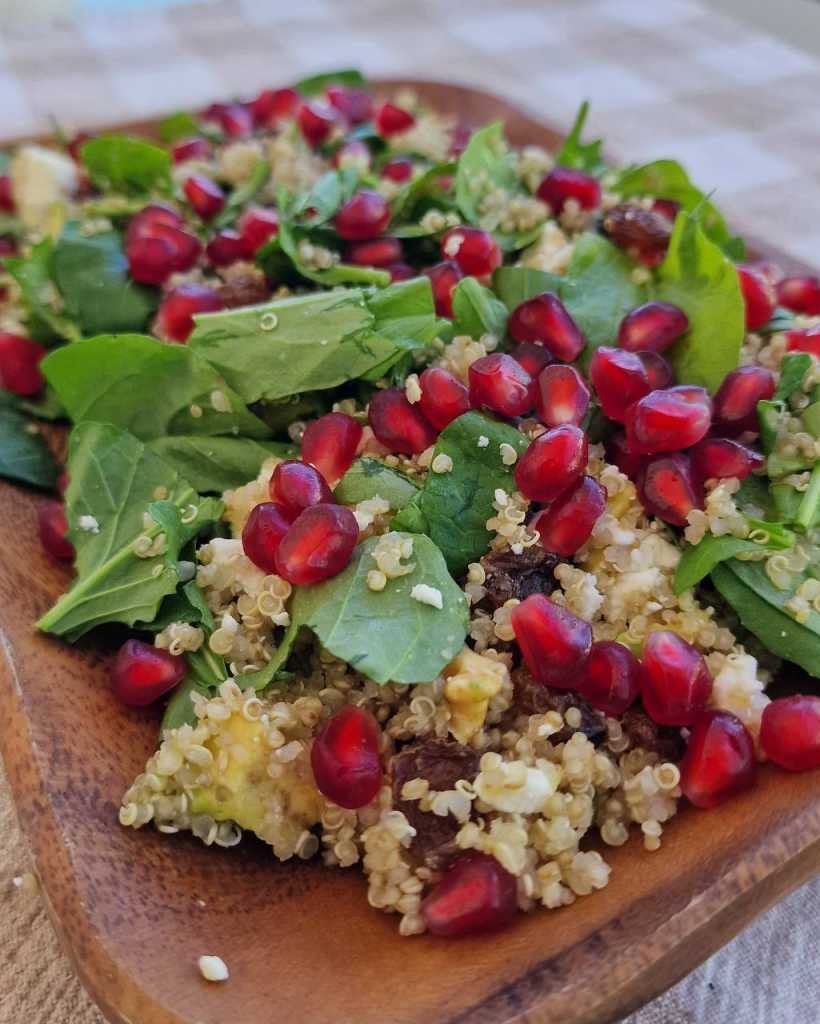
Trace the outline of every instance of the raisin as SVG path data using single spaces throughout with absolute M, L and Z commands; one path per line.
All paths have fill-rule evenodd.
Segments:
M 658 755 L 662 761 L 679 762 L 686 748 L 679 728 L 657 725 L 642 708 L 634 707 L 626 711 L 619 719 L 623 731 L 629 740 L 631 748 L 640 748 Z
M 512 671 L 511 676 L 514 688 L 514 700 L 513 709 L 520 713 L 543 715 L 550 711 L 556 711 L 562 715 L 571 707 L 577 708 L 581 714 L 581 723 L 577 730 L 566 726 L 558 733 L 552 735 L 549 740 L 554 743 L 566 742 L 575 731 L 581 731 L 593 743 L 598 744 L 604 740 L 607 734 L 605 715 L 593 708 L 577 693 L 570 691 L 550 688 L 536 681 L 524 665 Z
M 627 251 L 631 255 L 653 265 L 660 261 L 666 253 L 672 231 L 671 222 L 659 212 L 629 203 L 622 203 L 610 209 L 603 218 L 603 229 L 613 243 Z
M 533 594 L 550 592 L 555 588 L 554 570 L 560 559 L 537 544 L 523 549 L 519 555 L 508 549 L 492 552 L 480 559 L 486 575 L 484 586 L 487 592 L 477 606 L 491 612 L 512 599 L 522 600 Z

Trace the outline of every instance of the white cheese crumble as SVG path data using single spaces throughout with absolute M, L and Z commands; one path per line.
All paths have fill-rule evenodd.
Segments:
M 439 453 L 433 460 L 431 466 L 432 471 L 437 474 L 442 474 L 451 472 L 454 466 L 452 458 L 445 453 Z
M 86 514 L 79 517 L 78 524 L 79 529 L 90 533 L 97 534 L 100 532 L 100 527 L 98 521 L 94 516 Z
M 485 448 L 489 446 L 490 442 L 489 438 L 484 435 L 479 435 L 477 442 L 477 446 L 480 448 Z
M 441 592 L 437 589 L 426 584 L 415 584 L 411 590 L 410 595 L 412 599 L 440 610 L 443 608 L 443 600 Z
M 227 980 L 229 976 L 229 971 L 227 965 L 220 957 L 211 955 L 204 955 L 199 957 L 198 964 L 200 972 L 205 979 L 212 982 L 221 982 Z

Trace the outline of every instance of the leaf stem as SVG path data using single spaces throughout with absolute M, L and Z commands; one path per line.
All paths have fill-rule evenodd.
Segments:
M 809 530 L 815 521 L 820 503 L 820 461 L 818 461 L 813 468 L 808 488 L 804 493 L 796 514 L 795 524 L 805 530 Z

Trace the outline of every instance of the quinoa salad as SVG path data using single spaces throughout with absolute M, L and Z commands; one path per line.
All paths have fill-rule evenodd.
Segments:
M 36 627 L 71 644 L 102 625 L 121 634 L 111 668 L 112 699 L 157 715 L 157 749 L 136 779 L 123 778 L 119 827 L 191 833 L 205 844 L 232 848 L 251 832 L 281 861 L 296 857 L 364 871 L 368 904 L 395 916 L 401 935 L 455 936 L 504 926 L 520 912 L 561 908 L 608 885 L 607 850 L 635 836 L 633 869 L 659 849 L 684 803 L 707 812 L 757 784 L 760 761 L 794 772 L 820 767 L 820 281 L 750 257 L 714 202 L 673 159 L 614 167 L 584 131 L 585 103 L 559 152 L 508 143 L 502 123 L 462 125 L 405 90 L 378 100 L 358 71 L 340 71 L 163 121 L 152 138 L 86 134 L 16 147 L 0 161 L 0 473 L 59 495 L 40 504 L 39 530 L 45 554 L 66 564 L 66 591 Z M 217 982 L 229 974 L 219 958 L 203 957 L 202 974 Z

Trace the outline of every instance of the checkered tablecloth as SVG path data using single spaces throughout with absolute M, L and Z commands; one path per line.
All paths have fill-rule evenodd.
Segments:
M 374 76 L 433 78 L 478 85 L 516 100 L 548 121 L 567 127 L 582 97 L 592 100 L 591 131 L 604 135 L 610 152 L 628 161 L 664 156 L 682 159 L 701 188 L 712 190 L 737 232 L 747 232 L 809 264 L 820 267 L 820 68 L 814 58 L 730 21 L 689 0 L 505 0 L 392 0 L 227 0 L 162 7 L 162 0 L 116 0 L 117 15 L 88 14 L 83 0 L 0 0 L 0 139 L 47 131 L 51 116 L 69 128 L 116 123 L 257 91 L 325 68 L 355 65 Z M 630 1019 L 630 1024 L 815 1024 L 820 1018 L 820 882 L 816 881 L 783 902 L 675 988 Z M 26 869 L 24 848 L 16 831 L 4 779 L 0 779 L 0 1024 L 96 1024 L 101 1020 L 58 953 L 37 898 L 14 888 L 12 878 Z

